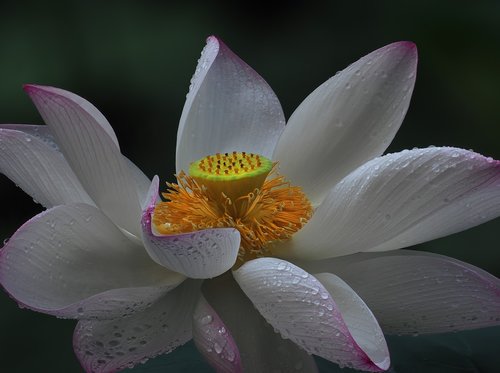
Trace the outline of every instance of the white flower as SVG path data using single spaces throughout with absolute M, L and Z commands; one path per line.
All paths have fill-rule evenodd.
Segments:
M 79 319 L 73 346 L 82 365 L 87 372 L 116 371 L 162 353 L 169 352 L 193 337 L 200 351 L 218 371 L 315 371 L 315 364 L 308 352 L 356 369 L 382 371 L 390 367 L 389 353 L 380 326 L 388 333 L 432 333 L 481 327 L 500 324 L 500 280 L 475 267 L 444 256 L 408 251 L 392 251 L 472 227 L 500 215 L 500 162 L 466 150 L 451 148 L 414 149 L 381 156 L 397 132 L 408 107 L 415 80 L 417 55 L 414 43 L 396 42 L 365 56 L 321 85 L 297 108 L 286 125 L 280 103 L 266 82 L 216 38 L 210 37 L 200 59 L 181 118 L 177 142 L 177 172 L 188 171 L 191 163 L 208 155 L 233 151 L 255 153 L 279 162 L 280 173 L 302 189 L 314 207 L 314 215 L 295 215 L 306 225 L 289 239 L 260 241 L 250 258 L 242 254 L 256 232 L 226 221 L 220 226 L 193 225 L 193 229 L 166 235 L 154 231 L 159 228 L 171 229 L 178 221 L 163 220 L 162 225 L 151 224 L 158 211 L 158 177 L 151 181 L 121 153 L 115 134 L 103 115 L 87 101 L 62 89 L 30 85 L 25 88 L 48 126 L 2 125 L 0 131 L 0 170 L 47 209 L 24 224 L 0 251 L 0 284 L 20 305 L 55 316 Z

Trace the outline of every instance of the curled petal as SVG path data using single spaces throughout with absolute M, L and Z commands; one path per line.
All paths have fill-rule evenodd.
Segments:
M 87 192 L 101 209 L 118 225 L 132 234 L 140 237 L 140 206 L 135 183 L 128 166 L 119 150 L 115 136 L 109 124 L 93 105 L 82 98 L 71 93 L 57 88 L 32 85 L 28 85 L 24 87 L 53 134 L 65 157 Z
M 409 250 L 399 250 L 394 252 L 382 253 L 364 253 L 305 264 L 309 269 L 315 271 L 333 271 L 347 281 L 366 302 L 374 313 L 385 331 L 394 334 L 412 334 L 439 333 L 479 328 L 500 325 L 500 280 L 477 267 L 446 256 Z
M 416 77 L 417 59 L 416 46 L 410 42 L 397 42 L 379 49 L 362 58 L 334 76 L 319 87 L 306 98 L 291 116 L 274 152 L 273 159 L 280 162 L 282 172 L 295 184 L 300 185 L 314 202 L 319 203 L 332 186 L 357 167 L 384 152 L 394 137 L 400 126 L 408 108 Z
M 466 150 L 454 148 L 428 148 L 408 150 L 376 158 L 354 171 L 333 188 L 305 227 L 294 236 L 288 246 L 284 246 L 279 254 L 311 259 L 318 259 L 364 251 L 393 250 L 413 245 L 468 229 L 500 215 L 500 162 Z
M 160 235 L 153 232 L 152 221 L 152 216 L 158 193 L 158 178 L 154 177 L 146 201 L 150 201 L 148 207 L 144 210 L 142 219 L 143 241 L 147 251 L 154 261 L 167 268 L 191 278 L 210 278 L 218 276 L 230 269 L 234 264 L 237 258 L 240 242 L 239 232 L 233 228 L 221 228 L 209 229 L 181 234 Z
M 387 346 L 377 321 L 363 302 L 348 285 L 335 276 L 326 274 L 320 276 L 321 282 L 300 268 L 288 262 L 273 258 L 261 258 L 246 263 L 233 274 L 243 290 L 266 320 L 286 338 L 290 339 L 308 352 L 312 353 L 344 366 L 370 371 L 382 371 L 389 368 L 390 362 Z M 334 299 L 338 299 L 338 304 Z
M 42 135 L 36 136 L 43 126 L 22 126 L 26 127 L 36 127 L 26 131 L 20 132 L 16 126 L 11 129 L 3 128 L 0 128 L 0 171 L 4 174 L 42 205 L 47 208 L 66 203 L 79 202 L 93 204 L 92 200 L 83 188 L 80 182 L 61 153 L 52 146 L 47 137 Z
M 83 368 L 89 373 L 102 373 L 116 372 L 147 360 L 161 354 L 168 353 L 187 342 L 191 337 L 192 330 L 191 326 L 193 310 L 199 295 L 199 283 L 188 280 L 158 300 L 150 307 L 143 311 L 127 317 L 103 321 L 85 320 L 78 323 L 74 333 L 73 344 L 75 352 Z
M 313 373 L 318 371 L 314 359 L 298 346 L 288 339 L 283 339 L 266 321 L 259 313 L 242 291 L 231 274 L 229 273 L 203 283 L 202 291 L 208 304 L 201 311 L 198 315 L 200 323 L 206 323 L 209 319 L 214 323 L 213 330 L 217 326 L 228 342 L 221 341 L 232 349 L 237 348 L 239 352 L 240 364 L 235 366 L 235 371 L 241 367 L 244 372 L 294 372 Z M 207 357 L 207 351 L 203 351 L 203 348 L 215 349 L 215 345 L 211 346 L 204 341 L 200 341 L 200 336 L 195 331 L 194 336 L 195 342 L 203 355 Z M 230 365 L 212 355 L 208 357 L 208 361 L 216 369 L 221 369 L 218 367 L 230 368 Z
M 221 40 L 213 36 L 208 39 L 197 66 L 180 120 L 177 140 L 176 167 L 178 173 L 182 170 L 187 171 L 190 163 L 208 155 L 220 152 L 242 151 L 258 153 L 270 158 L 276 143 L 285 125 L 284 115 L 277 97 L 267 83 L 250 67 L 233 53 Z
M 178 274 L 170 272 L 151 261 L 142 248 L 126 238 L 114 224 L 95 207 L 83 204 L 69 204 L 55 207 L 36 216 L 22 226 L 12 237 L 0 252 L 0 283 L 5 289 L 21 306 L 60 317 L 71 318 L 97 318 L 102 319 L 118 317 L 145 309 L 155 300 L 179 284 L 184 278 Z
M 196 306 L 193 318 L 193 338 L 196 346 L 200 352 L 210 364 L 218 372 L 236 373 L 243 372 L 239 350 L 233 338 L 224 323 L 213 309 L 201 295 Z

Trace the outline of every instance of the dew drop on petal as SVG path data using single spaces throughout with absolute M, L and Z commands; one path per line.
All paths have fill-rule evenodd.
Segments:
M 222 352 L 222 348 L 221 345 L 216 342 L 214 344 L 214 349 L 217 354 L 220 354 Z
M 286 262 L 280 262 L 277 267 L 277 270 L 281 270 L 279 271 L 285 270 L 287 265 Z
M 200 323 L 203 325 L 207 325 L 211 323 L 213 319 L 211 315 L 206 315 L 200 318 Z

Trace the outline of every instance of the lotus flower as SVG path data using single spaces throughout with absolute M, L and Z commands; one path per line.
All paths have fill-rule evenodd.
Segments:
M 383 332 L 404 334 L 454 331 L 500 324 L 500 280 L 478 268 L 443 256 L 400 249 L 472 227 L 500 215 L 500 162 L 466 150 L 445 147 L 408 150 L 382 155 L 395 135 L 407 111 L 416 76 L 417 52 L 413 42 L 397 42 L 372 52 L 329 79 L 306 98 L 286 123 L 278 100 L 266 82 L 215 37 L 210 37 L 199 61 L 181 117 L 177 140 L 177 184 L 168 184 L 161 202 L 157 176 L 151 181 L 121 153 L 116 136 L 107 120 L 92 104 L 68 91 L 30 84 L 24 87 L 47 125 L 3 125 L 0 130 L 0 170 L 47 209 L 18 229 L 0 252 L 0 284 L 21 306 L 60 317 L 79 319 L 73 341 L 76 355 L 86 372 L 114 372 L 172 350 L 193 338 L 199 351 L 220 372 L 316 371 L 313 354 L 345 366 L 368 371 L 385 371 L 391 364 Z

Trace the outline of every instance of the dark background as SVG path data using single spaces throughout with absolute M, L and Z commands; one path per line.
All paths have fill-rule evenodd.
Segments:
M 471 149 L 500 160 L 499 134 L 500 40 L 500 1 L 421 1 L 410 3 L 400 1 L 364 2 L 316 1 L 257 1 L 245 2 L 217 1 L 183 2 L 114 0 L 94 1 L 63 0 L 44 2 L 0 2 L 0 123 L 42 123 L 38 114 L 21 88 L 23 83 L 46 84 L 68 89 L 90 100 L 103 112 L 115 129 L 124 154 L 133 160 L 150 177 L 158 173 L 162 180 L 171 180 L 174 168 L 176 130 L 191 76 L 207 36 L 215 34 L 268 81 L 280 99 L 287 118 L 304 98 L 323 81 L 363 55 L 393 41 L 413 40 L 419 48 L 418 76 L 411 106 L 404 123 L 389 151 L 432 145 L 449 145 Z M 80 372 L 71 348 L 72 321 L 66 321 L 20 309 L 4 294 L 0 294 L 0 355 L 3 372 Z M 500 328 L 430 337 L 389 337 L 394 369 L 399 372 L 492 372 L 500 363 L 497 347 L 500 343 Z M 422 249 L 453 256 L 500 275 L 500 253 L 498 239 L 500 219 L 465 232 L 418 246 Z M 42 209 L 4 177 L 0 175 L 2 206 L 0 238 L 9 238 L 20 224 Z M 174 371 L 208 371 L 189 344 L 171 357 L 142 366 L 143 371 L 168 368 Z M 336 371 L 335 366 L 321 362 L 323 371 Z

